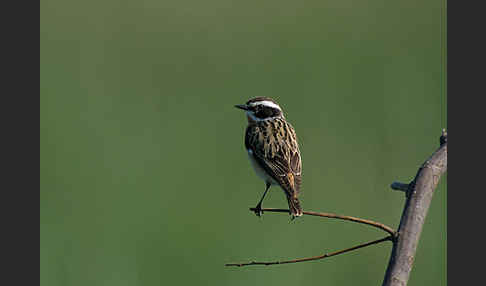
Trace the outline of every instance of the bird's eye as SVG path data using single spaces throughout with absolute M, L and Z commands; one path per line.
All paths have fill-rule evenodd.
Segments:
M 259 118 L 263 119 L 271 117 L 275 115 L 273 110 L 270 108 L 260 108 L 255 111 L 255 116 Z

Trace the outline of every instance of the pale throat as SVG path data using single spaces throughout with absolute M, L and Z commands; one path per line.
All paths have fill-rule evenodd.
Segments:
M 249 124 L 252 124 L 256 122 L 257 121 L 252 118 L 254 118 L 252 114 L 251 116 L 249 112 L 246 112 L 247 118 Z

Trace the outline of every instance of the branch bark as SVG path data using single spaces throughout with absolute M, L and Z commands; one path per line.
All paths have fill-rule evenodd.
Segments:
M 393 244 L 392 251 L 382 286 L 405 286 L 408 282 L 421 232 L 433 195 L 441 176 L 447 169 L 447 134 L 444 129 L 440 141 L 441 145 L 439 149 L 435 151 L 419 169 L 414 179 L 410 184 L 406 192 L 407 196 L 398 231 L 398 235 Z

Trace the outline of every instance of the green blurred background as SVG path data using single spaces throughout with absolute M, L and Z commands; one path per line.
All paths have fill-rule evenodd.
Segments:
M 439 131 L 446 126 L 445 57 L 445 25 L 443 1 L 400 0 L 262 1 L 195 0 L 177 1 L 76 1 L 42 0 L 41 4 L 40 47 L 41 102 L 40 129 L 40 279 L 41 285 L 315 285 L 381 285 L 392 245 L 385 243 L 320 261 L 268 267 L 224 268 L 225 263 L 258 260 L 278 260 L 313 256 L 383 237 L 384 233 L 368 227 L 347 222 L 307 217 L 290 222 L 288 215 L 267 213 L 259 220 L 247 207 L 254 207 L 264 190 L 264 184 L 252 171 L 244 147 L 245 115 L 233 106 L 256 96 L 271 96 L 280 103 L 299 136 L 303 161 L 302 204 L 305 210 L 322 211 L 368 218 L 397 228 L 405 196 L 388 188 L 393 180 L 408 182 L 421 164 L 438 146 Z M 444 176 L 436 192 L 423 231 L 409 285 L 446 285 L 446 182 Z M 263 205 L 267 207 L 287 207 L 282 191 L 272 188 Z

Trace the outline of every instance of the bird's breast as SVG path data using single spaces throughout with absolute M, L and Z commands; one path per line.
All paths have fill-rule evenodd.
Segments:
M 254 170 L 258 177 L 259 177 L 266 182 L 270 182 L 273 185 L 278 185 L 278 184 L 272 177 L 268 175 L 266 171 L 263 169 L 255 158 L 252 150 L 250 149 L 247 150 L 250 162 Z

